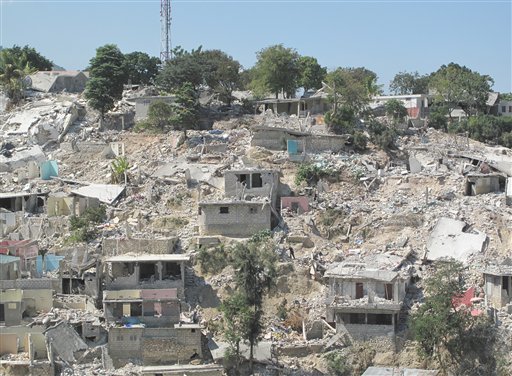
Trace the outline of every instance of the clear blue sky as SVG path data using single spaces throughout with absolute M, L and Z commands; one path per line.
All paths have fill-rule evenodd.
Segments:
M 429 73 L 452 61 L 493 77 L 495 81 L 494 91 L 512 92 L 512 0 L 464 1 L 345 1 L 341 0 L 321 1 L 263 1 L 259 0 L 215 1 L 173 0 L 172 43 L 190 49 L 202 45 L 204 49 L 221 49 L 240 61 L 244 67 L 250 67 L 255 63 L 257 51 L 267 46 L 280 43 L 296 49 L 300 54 L 313 56 L 330 69 L 340 66 L 364 66 L 376 72 L 385 89 L 396 73 L 402 70 Z M 69 69 L 84 69 L 97 47 L 107 43 L 116 43 L 123 52 L 142 51 L 159 57 L 160 47 L 160 0 L 1 0 L 1 46 L 10 47 L 14 44 L 32 46 L 59 65 Z

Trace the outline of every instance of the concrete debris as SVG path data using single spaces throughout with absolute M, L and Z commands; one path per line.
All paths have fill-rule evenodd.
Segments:
M 431 260 L 437 260 L 443 258 L 447 258 L 451 257 L 460 261 L 467 263 L 470 256 L 475 253 L 480 253 L 484 251 L 487 235 L 477 230 L 470 232 L 464 230 L 468 228 L 465 222 L 448 218 L 442 217 L 438 221 L 429 238 L 426 246 L 427 250 L 426 259 Z
M 360 340 L 377 347 L 388 367 L 418 368 L 414 362 L 396 363 L 397 356 L 406 351 L 396 346 L 408 330 L 407 316 L 422 304 L 424 280 L 433 274 L 437 261 L 450 256 L 467 265 L 465 301 L 473 311 L 486 314 L 495 321 L 500 338 L 508 339 L 512 332 L 510 254 L 512 247 L 512 150 L 493 147 L 432 129 L 409 129 L 396 140 L 396 149 L 386 153 L 370 143 L 367 153 L 355 153 L 348 136 L 330 134 L 320 114 L 277 115 L 268 110 L 258 115 L 237 115 L 236 106 L 224 110 L 208 92 L 201 99 L 213 104 L 213 128 L 152 134 L 130 132 L 137 110 L 143 111 L 144 100 L 159 93 L 133 84 L 125 90 L 125 96 L 103 120 L 76 94 L 33 94 L 22 107 L 0 115 L 2 142 L 0 146 L 0 246 L 2 275 L 0 301 L 8 312 L 7 324 L 0 331 L 0 342 L 8 344 L 9 354 L 3 355 L 2 362 L 26 362 L 26 366 L 59 367 L 63 374 L 133 375 L 146 374 L 219 374 L 221 367 L 211 362 L 224 359 L 226 346 L 219 304 L 233 294 L 236 272 L 230 265 L 214 273 L 201 270 L 205 257 L 213 268 L 223 268 L 223 251 L 265 229 L 278 259 L 275 289 L 263 300 L 263 334 L 255 353 L 259 375 L 282 374 L 307 375 L 327 373 L 323 353 L 333 350 L 346 351 Z M 112 183 L 112 159 L 121 156 L 127 158 L 126 185 Z M 316 176 L 295 179 L 304 163 L 315 168 Z M 97 223 L 90 221 L 101 206 L 106 215 Z M 242 353 L 248 358 L 247 343 L 242 344 Z M 32 342 L 31 353 L 24 346 Z M 51 342 L 47 349 L 45 335 Z
M 81 187 L 77 189 L 71 190 L 71 193 L 81 196 L 91 198 L 95 198 L 104 203 L 112 205 L 125 190 L 124 186 L 113 185 L 103 184 L 92 184 L 87 186 Z

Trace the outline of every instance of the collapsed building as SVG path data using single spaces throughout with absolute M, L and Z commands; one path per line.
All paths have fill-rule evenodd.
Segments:
M 393 336 L 397 328 L 399 316 L 405 294 L 405 282 L 398 272 L 390 270 L 381 270 L 369 267 L 363 263 L 342 263 L 328 269 L 324 275 L 328 285 L 328 296 L 326 300 L 326 313 L 327 321 L 335 323 L 337 332 L 347 331 L 353 339 L 366 339 L 377 336 Z
M 279 196 L 279 172 L 274 170 L 252 169 L 244 170 L 227 170 L 224 175 L 224 199 L 217 201 L 200 201 L 198 205 L 198 227 L 201 235 L 219 235 L 235 237 L 248 237 L 262 230 L 271 230 L 273 226 L 273 219 L 280 217 L 276 209 Z
M 493 264 L 488 266 L 483 270 L 485 301 L 487 306 L 499 309 L 508 306 L 512 304 L 512 260 L 506 259 L 501 265 Z
M 107 267 L 103 297 L 104 314 L 108 327 L 108 347 L 115 366 L 121 366 L 137 358 L 146 365 L 155 365 L 168 364 L 203 357 L 201 344 L 202 338 L 201 326 L 194 322 L 185 324 L 181 320 L 181 307 L 180 298 L 184 299 L 185 277 L 185 262 L 189 261 L 190 256 L 178 254 L 148 254 L 133 256 L 126 255 L 109 257 L 105 260 Z

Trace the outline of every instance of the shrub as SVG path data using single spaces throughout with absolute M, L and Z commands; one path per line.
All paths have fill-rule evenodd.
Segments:
M 338 351 L 334 351 L 324 355 L 329 373 L 329 375 L 336 376 L 352 376 L 352 368 L 344 354 Z
M 329 171 L 327 169 L 323 168 L 311 163 L 303 163 L 298 167 L 295 178 L 295 184 L 299 186 L 302 182 L 306 182 L 308 185 L 315 184 L 323 177 L 329 175 Z
M 232 258 L 229 249 L 224 248 L 224 244 L 214 248 L 209 249 L 205 248 L 200 248 L 196 261 L 199 265 L 202 273 L 206 273 L 217 274 L 221 272 L 224 268 L 228 266 Z
M 365 151 L 367 148 L 367 142 L 368 140 L 366 136 L 363 132 L 357 131 L 353 134 L 353 146 L 356 151 Z
M 93 226 L 105 220 L 106 211 L 105 206 L 101 205 L 96 208 L 87 208 L 83 214 L 79 217 L 74 216 L 70 217 L 70 227 L 71 233 L 70 237 L 65 242 L 70 244 L 80 242 L 86 242 L 92 240 L 96 235 L 96 231 Z
M 350 107 L 346 106 L 341 106 L 334 114 L 331 110 L 325 114 L 324 120 L 326 124 L 328 129 L 333 132 L 339 134 L 352 134 L 354 131 L 354 126 L 356 119 L 354 111 Z
M 397 136 L 397 131 L 388 127 L 387 126 L 376 121 L 372 121 L 369 125 L 370 138 L 373 143 L 378 146 L 385 150 L 393 149 L 394 145 L 394 142 Z
M 437 129 L 447 131 L 448 129 L 448 118 L 447 120 L 448 109 L 443 106 L 433 106 L 430 110 L 428 122 L 429 126 Z
M 130 166 L 128 161 L 126 157 L 124 156 L 119 156 L 112 162 L 111 167 L 112 173 L 112 177 L 111 179 L 113 184 L 119 184 L 124 181 L 126 183 L 125 179 L 125 175 L 131 166 Z

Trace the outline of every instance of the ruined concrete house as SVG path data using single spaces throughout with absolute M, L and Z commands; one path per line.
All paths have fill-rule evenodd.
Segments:
M 423 118 L 427 116 L 429 112 L 429 96 L 425 94 L 412 94 L 410 95 L 403 95 L 381 96 L 374 96 L 371 101 L 369 105 L 370 108 L 375 111 L 379 114 L 384 114 L 383 108 L 385 104 L 391 100 L 396 100 L 400 101 L 407 110 L 408 117 L 414 119 Z M 379 113 L 378 109 L 382 109 L 382 113 Z
M 55 193 L 49 194 L 46 204 L 47 210 L 47 214 L 49 217 L 56 216 L 66 216 L 70 215 L 75 216 L 80 216 L 89 208 L 98 208 L 100 204 L 99 199 L 91 197 L 82 197 L 65 193 L 64 192 Z
M 179 254 L 146 254 L 142 255 L 122 255 L 110 257 L 105 260 L 107 266 L 107 270 L 105 274 L 105 289 L 118 291 L 120 290 L 143 289 L 177 289 L 178 296 L 182 297 L 184 293 L 185 279 L 185 262 L 190 261 L 190 256 Z
M 0 275 L 2 280 L 15 280 L 21 277 L 20 263 L 20 259 L 19 257 L 0 254 Z
M 53 305 L 53 291 L 48 289 L 29 290 L 27 289 L 9 289 L 0 291 L 0 322 L 7 326 L 13 326 L 20 325 L 25 317 L 33 317 L 39 312 L 49 312 Z
M 62 283 L 62 294 L 71 295 L 85 295 L 91 298 L 95 305 L 98 305 L 100 298 L 102 270 L 100 261 L 96 255 L 91 255 L 87 249 L 82 249 L 79 248 L 67 251 L 64 259 L 60 260 L 58 272 Z
M 466 174 L 464 194 L 467 196 L 473 196 L 481 194 L 491 193 L 496 192 L 503 192 L 505 188 L 505 179 L 502 175 L 496 174 Z
M 251 146 L 256 146 L 263 147 L 270 150 L 288 150 L 290 154 L 305 153 L 313 153 L 330 152 L 337 153 L 345 149 L 349 139 L 347 135 L 316 134 L 305 132 L 296 131 L 291 129 L 275 127 L 259 126 L 252 127 L 254 133 L 251 142 Z
M 29 193 L 23 192 L 15 193 L 11 193 L 0 193 L 0 207 L 13 212 L 18 212 L 37 213 L 40 208 L 44 207 L 45 203 L 45 194 Z
M 224 177 L 225 199 L 218 201 L 203 201 L 199 203 L 198 214 L 198 224 L 201 235 L 219 235 L 237 237 L 248 237 L 261 230 L 270 230 L 272 226 L 272 212 L 276 213 L 279 185 L 279 172 L 274 170 L 250 169 L 230 170 L 225 172 Z
M 273 206 L 276 207 L 279 187 L 279 172 L 275 170 L 249 169 L 245 169 L 243 170 L 229 170 L 225 171 L 224 176 L 225 198 L 232 197 L 244 200 L 244 199 L 252 197 L 261 197 L 270 198 Z
M 336 323 L 337 332 L 343 331 L 343 326 L 353 338 L 362 339 L 378 336 L 388 336 L 395 333 L 402 304 L 405 293 L 405 283 L 397 272 L 386 270 L 371 269 L 360 263 L 342 263 L 326 271 L 325 276 L 329 286 L 328 297 L 326 301 L 326 313 L 327 321 Z
M 199 202 L 198 215 L 198 220 L 199 230 L 201 235 L 220 235 L 234 237 L 248 237 L 260 231 L 271 229 L 271 204 L 269 200 L 265 199 L 257 199 L 249 201 L 233 201 L 227 200 L 212 202 Z
M 500 265 L 491 265 L 483 270 L 485 298 L 486 305 L 491 306 L 498 309 L 512 303 L 512 261 L 509 259 Z
M 27 272 L 28 274 L 35 275 L 36 273 L 36 261 L 38 256 L 39 250 L 38 242 L 34 240 L 0 240 L 0 254 L 7 255 L 15 256 L 20 258 L 20 262 L 19 264 L 21 272 Z M 7 279 L 2 276 L 1 279 Z
M 109 354 L 117 367 L 137 358 L 146 365 L 167 364 L 202 357 L 201 338 L 201 326 L 197 324 L 180 324 L 180 297 L 184 297 L 185 271 L 184 263 L 189 261 L 189 256 L 173 254 L 152 255 L 116 256 L 107 259 L 108 273 L 103 299 L 105 318 L 109 325 L 108 342 Z

